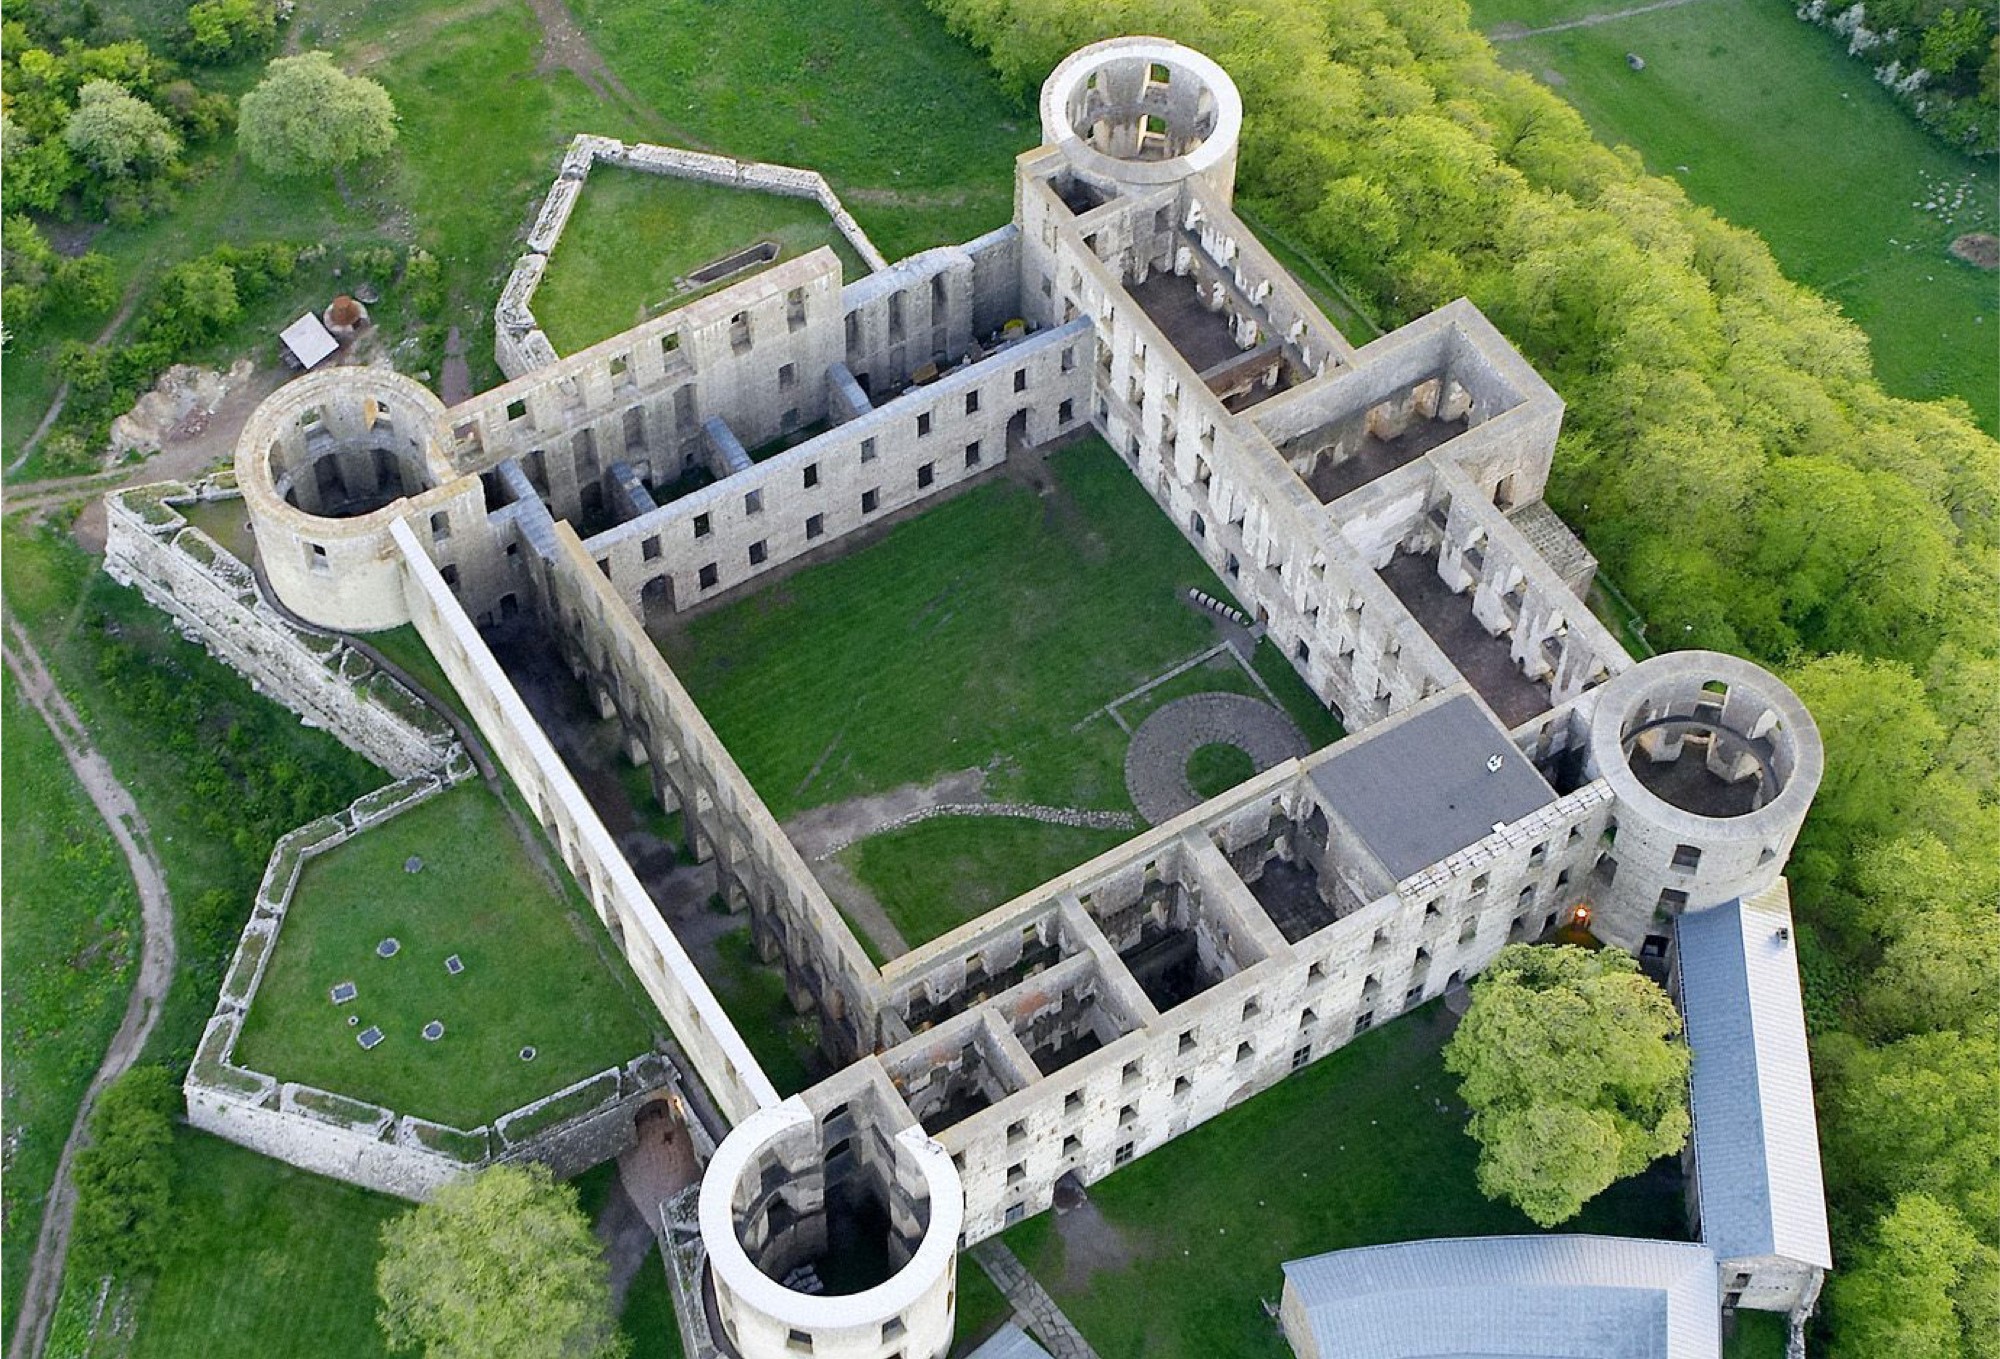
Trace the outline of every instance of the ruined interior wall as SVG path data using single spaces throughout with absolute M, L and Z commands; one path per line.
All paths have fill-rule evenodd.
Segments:
M 539 821 L 549 831 L 566 865 L 619 946 L 725 1116 L 738 1121 L 756 1108 L 777 1102 L 777 1094 L 578 786 L 407 525 L 399 524 L 394 535 L 404 560 L 412 618 L 424 640 Z

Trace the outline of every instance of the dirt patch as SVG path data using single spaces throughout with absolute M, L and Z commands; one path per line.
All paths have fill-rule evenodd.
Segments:
M 1079 1292 L 1088 1287 L 1093 1276 L 1101 1271 L 1118 1272 L 1130 1267 L 1137 1254 L 1121 1229 L 1108 1221 L 1090 1200 L 1086 1199 L 1080 1206 L 1057 1217 L 1055 1227 L 1064 1244 L 1063 1278 L 1060 1288 L 1065 1293 Z
M 1983 232 L 1961 234 L 1950 245 L 1949 252 L 1953 257 L 1985 270 L 2000 268 L 2000 236 Z

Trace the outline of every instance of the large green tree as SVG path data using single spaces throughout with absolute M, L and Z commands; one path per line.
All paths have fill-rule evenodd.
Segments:
M 441 1188 L 429 1202 L 384 1225 L 384 1255 L 378 1265 L 379 1320 L 392 1349 L 420 1349 L 430 1359 L 622 1359 L 627 1350 L 611 1307 L 606 1265 L 572 1187 L 554 1182 L 544 1167 L 499 1167 Z
M 1504 949 L 1473 988 L 1471 1005 L 1444 1054 L 1447 1069 L 1461 1078 L 1460 1092 L 1473 1112 L 1469 1129 L 1482 1148 L 1477 1172 L 1482 1193 L 1514 1203 L 1544 1228 L 1566 1220 L 1605 1187 L 1682 1148 L 1690 1129 L 1685 1095 L 1690 1056 L 1679 1038 L 1681 1021 L 1666 993 L 1642 974 L 1630 956 L 1614 950 L 1516 945 Z
M 88 81 L 80 90 L 78 105 L 65 124 L 64 139 L 71 151 L 105 175 L 115 178 L 165 168 L 180 152 L 181 142 L 165 115 L 111 80 Z
M 387 152 L 396 135 L 396 114 L 388 93 L 372 79 L 344 74 L 327 53 L 316 51 L 272 61 L 260 83 L 242 97 L 238 109 L 238 134 L 252 163 L 269 174 L 287 176 L 322 173 Z

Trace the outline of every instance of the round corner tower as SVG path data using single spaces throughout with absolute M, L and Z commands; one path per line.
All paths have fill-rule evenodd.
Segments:
M 393 523 L 422 508 L 446 517 L 466 487 L 450 460 L 450 431 L 445 407 L 426 387 L 384 368 L 337 368 L 303 376 L 278 389 L 254 410 L 237 443 L 235 468 L 266 576 L 281 602 L 312 623 L 343 630 L 369 631 L 409 622 L 399 557 L 389 534 Z
M 956 1299 L 956 1255 L 963 1216 L 962 1188 L 951 1157 L 916 1126 L 891 1131 L 858 1099 L 816 1113 L 801 1096 L 751 1114 L 724 1139 L 704 1174 L 698 1208 L 718 1320 L 731 1348 L 745 1359 L 943 1359 L 952 1342 Z
M 1603 686 L 1596 705 L 1588 750 L 1588 773 L 1606 781 L 1616 799 L 1607 853 L 1600 863 L 1596 929 L 1601 938 L 1636 952 L 1648 935 L 1664 935 L 1673 916 L 1762 891 L 1781 875 L 1820 780 L 1824 753 L 1815 723 L 1800 699 L 1775 676 L 1746 660 L 1709 650 L 1665 653 L 1641 662 Z
M 1215 61 L 1195 50 L 1161 37 L 1133 36 L 1100 41 L 1075 51 L 1057 66 L 1041 87 L 1040 109 L 1043 143 L 1058 148 L 1073 165 L 1090 175 L 1135 188 L 1158 188 L 1199 174 L 1226 203 L 1232 197 L 1242 114 L 1242 100 L 1231 78 Z

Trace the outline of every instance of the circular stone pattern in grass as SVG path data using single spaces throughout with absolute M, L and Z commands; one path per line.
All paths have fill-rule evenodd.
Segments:
M 1249 753 L 1232 744 L 1218 742 L 1201 745 L 1190 754 L 1186 764 L 1186 776 L 1191 787 L 1205 800 L 1219 795 L 1251 777 L 1256 771 L 1254 762 Z

